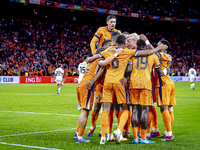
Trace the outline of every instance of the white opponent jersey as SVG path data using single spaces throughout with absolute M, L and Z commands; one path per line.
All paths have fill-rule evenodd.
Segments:
M 82 78 L 84 75 L 87 64 L 86 62 L 83 62 L 79 64 L 78 69 L 79 73 L 79 77 L 78 84 L 82 79 Z
M 62 80 L 63 79 L 64 71 L 62 68 L 58 68 L 55 70 L 56 80 Z
M 196 76 L 196 70 L 194 68 L 190 68 L 192 69 L 189 69 L 188 75 L 189 77 L 194 76 Z

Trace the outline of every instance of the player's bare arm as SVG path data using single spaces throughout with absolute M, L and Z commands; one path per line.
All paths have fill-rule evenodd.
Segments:
M 105 66 L 110 63 L 113 59 L 123 52 L 125 50 L 122 48 L 120 48 L 116 50 L 115 54 L 111 56 L 104 60 L 101 60 L 97 63 L 101 66 Z
M 162 49 L 167 49 L 167 45 L 164 45 L 162 44 L 157 47 L 150 50 L 138 51 L 136 55 L 137 57 L 144 56 L 148 56 L 152 54 L 157 52 Z
M 143 42 L 144 40 L 146 44 L 148 49 L 153 49 L 154 47 L 149 41 L 147 37 L 143 34 L 140 34 L 139 36 L 141 40 L 142 38 Z
M 93 56 L 88 58 L 87 61 L 87 63 L 90 63 L 99 58 L 100 58 L 100 57 L 99 53 L 105 50 L 105 48 L 101 47 L 97 49 L 96 48 L 95 53 L 97 53 L 97 54 Z
M 105 69 L 105 67 L 101 67 L 98 72 L 93 79 L 88 81 L 85 86 L 85 88 L 91 88 L 94 83 L 95 81 L 96 83 L 96 81 L 103 73 Z

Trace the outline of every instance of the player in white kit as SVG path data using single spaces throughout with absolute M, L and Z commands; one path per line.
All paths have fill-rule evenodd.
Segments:
M 195 76 L 196 78 L 196 70 L 194 68 L 190 68 L 188 73 L 190 85 L 191 86 L 191 90 L 194 90 L 195 87 L 194 82 L 196 80 Z
M 57 94 L 60 94 L 60 91 L 63 86 L 64 72 L 64 70 L 62 68 L 62 64 L 59 64 L 58 67 L 60 67 L 55 70 L 54 81 L 56 81 L 57 85 Z
M 87 66 L 87 62 L 88 56 L 85 55 L 83 58 L 85 60 L 83 62 L 79 64 L 78 69 L 79 76 L 78 83 L 80 83 L 80 80 L 81 82 L 83 75 L 84 77 L 86 66 Z M 77 109 L 78 109 L 80 112 L 81 108 L 78 103 Z

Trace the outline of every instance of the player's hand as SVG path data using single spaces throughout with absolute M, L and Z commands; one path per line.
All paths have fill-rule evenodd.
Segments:
M 91 88 L 94 83 L 92 80 L 90 80 L 86 83 L 85 88 L 89 88 L 87 89 Z
M 122 53 L 124 50 L 123 48 L 120 48 L 116 50 L 116 54 L 118 55 Z
M 141 40 L 142 39 L 143 41 L 147 41 L 148 40 L 146 36 L 144 34 L 140 34 L 139 36 Z
M 161 44 L 157 47 L 161 50 L 161 49 L 164 50 L 168 49 L 168 46 L 163 44 Z
M 123 85 L 125 85 L 127 82 L 127 78 L 124 77 L 118 81 Z

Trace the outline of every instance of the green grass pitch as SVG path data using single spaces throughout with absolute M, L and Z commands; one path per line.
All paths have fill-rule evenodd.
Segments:
M 78 149 L 84 150 L 89 149 L 100 150 L 119 149 L 172 149 L 176 150 L 187 149 L 200 149 L 200 116 L 199 118 L 200 110 L 200 82 L 196 82 L 194 91 L 190 91 L 190 85 L 187 81 L 182 83 L 175 83 L 176 89 L 176 96 L 177 104 L 174 108 L 174 112 L 175 118 L 173 126 L 173 134 L 176 140 L 162 143 L 161 138 L 152 138 L 152 140 L 157 142 L 154 144 L 144 144 L 146 145 L 139 144 L 135 145 L 131 144 L 133 136 L 131 128 L 131 137 L 126 141 L 118 145 L 113 142 L 108 142 L 104 145 L 99 145 L 100 137 L 98 137 L 100 129 L 100 119 L 98 119 L 97 124 L 98 126 L 90 139 L 92 143 L 75 143 L 75 140 L 72 138 L 75 130 L 80 111 L 77 110 L 77 103 L 76 90 L 77 84 L 64 84 L 63 88 L 61 91 L 61 95 L 57 95 L 56 84 L 29 84 L 7 85 L 0 85 L 0 150 L 18 150 L 41 149 L 61 149 L 65 150 Z M 159 109 L 157 107 L 158 117 L 158 125 L 162 135 L 165 129 Z M 84 135 L 86 136 L 88 130 L 91 124 L 91 118 L 89 117 Z M 118 127 L 114 124 L 113 131 Z M 118 120 L 114 119 L 114 123 L 116 124 Z

